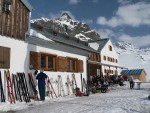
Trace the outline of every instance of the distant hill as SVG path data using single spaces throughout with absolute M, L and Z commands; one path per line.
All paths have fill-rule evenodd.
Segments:
M 141 49 L 129 43 L 125 42 L 119 42 L 116 44 L 114 44 L 115 49 L 119 56 L 120 66 L 128 67 L 130 69 L 145 69 L 145 70 L 147 74 L 147 80 L 150 80 L 150 56 L 149 58 L 150 54 L 150 48 L 145 49 Z

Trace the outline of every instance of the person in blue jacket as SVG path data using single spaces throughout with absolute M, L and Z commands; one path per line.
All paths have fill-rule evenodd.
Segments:
M 46 85 L 45 81 L 47 77 L 47 75 L 45 74 L 43 69 L 41 69 L 39 74 L 37 74 L 36 78 L 38 81 L 38 86 L 40 98 L 41 101 L 44 101 L 45 99 L 45 83 Z

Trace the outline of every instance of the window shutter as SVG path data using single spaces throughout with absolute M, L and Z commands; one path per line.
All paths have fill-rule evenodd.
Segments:
M 4 48 L 0 47 L 0 68 L 3 68 L 3 49 Z
M 67 58 L 65 57 L 59 56 L 58 59 L 58 71 L 64 71 L 62 72 L 67 71 Z
M 81 73 L 84 71 L 83 68 L 83 60 L 78 60 L 78 72 L 82 72 Z
M 30 55 L 30 66 L 31 66 L 33 67 L 32 68 L 37 70 L 40 69 L 40 60 L 41 62 L 40 57 L 41 59 L 40 55 L 41 57 L 40 53 L 36 52 L 32 52 L 31 50 Z M 31 67 L 30 67 L 30 68 L 31 68 Z
M 75 63 L 75 72 L 78 72 L 79 71 L 78 66 L 78 60 L 76 60 Z
M 3 55 L 4 53 L 3 57 L 5 58 L 3 58 L 4 62 L 3 68 L 10 68 L 10 48 L 3 48 Z
M 2 47 L 0 47 L 0 68 L 10 68 L 10 48 Z

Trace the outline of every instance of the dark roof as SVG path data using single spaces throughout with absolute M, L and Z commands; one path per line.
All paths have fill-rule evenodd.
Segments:
M 39 30 L 38 29 L 36 24 L 31 23 L 31 29 L 33 29 L 38 32 L 45 36 L 46 37 L 54 41 L 55 42 L 64 44 L 72 46 L 77 48 L 81 48 L 80 49 L 92 52 L 98 53 L 98 52 L 85 44 L 88 42 L 80 41 L 78 44 L 77 42 L 77 38 L 72 37 L 71 36 L 69 40 L 67 40 L 62 36 L 65 34 L 59 34 L 56 36 L 52 35 L 52 29 L 43 28 L 45 29 L 41 31 Z
M 142 73 L 143 69 L 133 69 L 131 70 L 122 70 L 121 74 L 124 75 L 140 75 Z
M 108 41 L 110 39 L 106 38 L 105 39 L 101 39 L 99 42 L 98 40 L 99 48 L 98 50 L 101 51 Z
M 32 11 L 33 8 L 30 3 L 26 0 L 19 0 L 30 10 L 28 11 Z
M 108 42 L 109 38 L 105 38 L 103 39 L 95 40 L 88 42 L 91 43 L 98 43 L 99 45 L 98 51 L 101 51 L 106 44 Z

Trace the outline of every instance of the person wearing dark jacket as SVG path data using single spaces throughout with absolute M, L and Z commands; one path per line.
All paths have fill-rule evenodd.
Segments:
M 129 76 L 128 79 L 128 80 L 130 83 L 130 89 L 133 89 L 134 85 L 134 80 L 133 76 Z
M 45 81 L 47 77 L 47 76 L 43 71 L 45 70 L 41 70 L 40 72 L 36 77 L 36 78 L 38 81 L 38 86 L 40 98 L 41 101 L 44 101 L 45 99 L 45 83 L 46 85 Z

